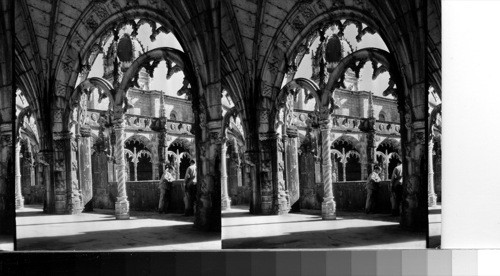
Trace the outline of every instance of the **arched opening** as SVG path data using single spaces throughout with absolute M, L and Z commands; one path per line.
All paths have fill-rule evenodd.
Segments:
M 239 19 L 230 2 L 222 6 L 230 24 L 239 23 L 237 28 L 229 28 L 223 37 L 226 72 L 228 83 L 250 106 L 242 109 L 252 133 L 246 137 L 248 152 L 246 156 L 256 167 L 253 183 L 257 192 L 255 214 L 276 215 L 289 213 L 293 208 L 296 185 L 289 180 L 291 165 L 286 143 L 290 136 L 304 137 L 304 141 L 296 144 L 299 180 L 314 178 L 319 170 L 319 181 L 305 181 L 299 184 L 299 197 L 301 202 L 324 220 L 335 220 L 338 212 L 363 211 L 369 194 L 365 186 L 368 177 L 373 174 L 380 155 L 377 151 L 378 143 L 386 138 L 400 139 L 402 147 L 400 157 L 406 163 L 403 167 L 404 180 L 419 186 L 418 191 L 423 191 L 419 172 L 426 169 L 416 160 L 425 160 L 420 147 L 425 127 L 423 101 L 418 94 L 423 82 L 423 57 L 416 58 L 417 51 L 405 47 L 413 43 L 401 43 L 405 38 L 397 31 L 404 26 L 385 24 L 385 18 L 393 15 L 379 12 L 384 8 L 369 9 L 371 3 L 338 5 L 332 2 L 308 3 L 299 2 L 284 8 L 283 20 L 276 19 L 274 28 L 250 29 Z M 421 193 L 409 188 L 402 216 L 391 221 L 413 229 L 422 228 Z M 383 195 L 378 200 L 389 202 L 390 193 L 389 182 L 386 177 L 380 184 Z M 245 34 L 252 33 L 260 40 L 258 46 L 247 43 L 246 38 L 239 40 L 242 28 Z M 350 136 L 359 141 L 353 145 L 334 144 L 334 140 L 342 136 Z M 297 122 L 301 115 L 308 118 L 305 123 L 290 124 L 287 120 Z M 313 136 L 318 150 L 313 155 L 304 151 L 314 146 Z M 258 7 L 257 12 L 266 18 L 266 12 Z M 388 168 L 393 166 L 388 158 Z M 228 227 L 227 231 L 237 231 Z M 390 209 L 380 211 L 389 213 Z
M 221 82 L 212 50 L 218 31 L 211 28 L 201 31 L 188 22 L 206 26 L 217 24 L 215 3 L 208 3 L 195 11 L 190 4 L 182 0 L 174 3 L 159 1 L 135 3 L 118 1 L 81 3 L 76 9 L 67 5 L 54 7 L 49 16 L 41 16 L 40 9 L 28 9 L 30 3 L 15 3 L 21 19 L 34 18 L 34 20 L 19 20 L 19 35 L 16 42 L 16 58 L 20 61 L 16 67 L 20 85 L 34 101 L 33 110 L 39 111 L 35 119 L 45 135 L 41 136 L 40 150 L 49 157 L 47 177 L 43 178 L 43 184 L 47 189 L 48 214 L 76 214 L 94 207 L 94 214 L 110 212 L 118 219 L 129 219 L 131 214 L 155 211 L 159 208 L 160 191 L 158 183 L 168 162 L 168 148 L 173 140 L 180 137 L 199 142 L 210 139 L 208 126 L 202 122 L 217 120 L 217 116 L 207 111 L 217 104 L 212 102 L 207 106 L 209 92 Z M 196 170 L 202 182 L 196 188 L 192 203 L 197 209 L 194 219 L 188 218 L 185 222 L 206 230 L 214 230 L 221 224 L 214 219 L 217 200 L 214 196 L 214 178 L 211 158 L 202 158 L 199 151 L 194 150 L 189 158 L 203 163 Z M 174 179 L 171 210 L 180 213 L 184 211 L 182 179 Z M 48 47 L 41 46 L 32 32 L 38 33 L 37 26 L 45 26 L 50 34 L 46 38 Z M 62 24 L 53 18 L 60 18 L 71 13 L 71 19 Z M 144 136 L 149 143 L 128 139 L 135 136 Z
M 34 112 L 28 100 L 22 90 L 18 89 L 15 94 L 16 96 L 16 108 L 17 122 L 16 126 L 17 140 L 15 146 L 15 170 L 16 200 L 16 209 L 24 209 L 25 205 L 32 205 L 43 206 L 46 212 L 46 187 L 43 186 L 41 180 L 44 176 L 44 171 L 47 165 L 41 156 L 40 152 L 40 137 Z
M 165 166 L 169 161 L 169 136 L 186 135 L 194 139 L 191 129 L 193 118 L 191 107 L 191 96 L 189 90 L 194 79 L 186 57 L 180 44 L 172 33 L 159 23 L 143 18 L 137 17 L 115 26 L 99 40 L 102 51 L 90 52 L 88 71 L 82 73 L 76 87 L 77 94 L 73 101 L 79 105 L 75 111 L 80 119 L 75 124 L 77 134 L 83 130 L 101 138 L 101 148 L 112 160 L 107 165 L 93 168 L 92 175 L 101 175 L 108 171 L 108 181 L 116 182 L 106 191 L 94 189 L 91 181 L 82 182 L 82 193 L 83 204 L 87 204 L 87 198 L 105 198 L 106 194 L 114 194 L 115 184 L 118 191 L 117 196 L 124 206 L 137 210 L 149 210 L 155 208 L 155 192 L 156 182 L 164 173 Z M 185 154 L 181 154 L 179 161 L 182 177 L 187 169 Z M 134 192 L 144 185 L 151 186 L 150 195 Z M 185 113 L 178 117 L 173 108 L 179 108 Z M 180 197 L 177 201 L 182 203 L 182 191 L 174 195 Z M 104 192 L 105 195 L 94 195 L 91 191 Z M 80 152 L 76 152 L 81 162 L 85 162 Z M 127 202 L 127 190 L 133 195 Z M 81 172 L 83 180 L 92 178 L 84 176 L 85 172 Z M 174 188 L 181 190 L 179 182 Z M 179 122 L 179 117 L 187 120 Z M 128 214 L 123 214 L 123 218 L 128 218 Z M 121 165 L 121 157 L 125 162 Z M 82 152 L 89 150 L 85 147 Z
M 153 179 L 152 156 L 150 151 L 145 144 L 138 140 L 128 139 L 125 143 L 125 149 L 127 161 L 127 169 L 128 181 L 154 180 Z
M 176 175 L 177 175 L 178 179 L 184 179 L 187 169 L 190 165 L 190 162 L 193 158 L 195 150 L 193 142 L 187 139 L 183 138 L 178 138 L 172 142 L 168 148 L 168 152 L 172 153 L 168 158 L 170 164 L 174 166 Z
M 385 180 L 391 179 L 393 170 L 397 165 L 398 160 L 401 160 L 401 148 L 399 139 L 389 138 L 385 138 L 378 146 L 376 152 L 377 163 L 381 166 L 382 170 L 382 175 L 381 177 Z
M 334 141 L 332 147 L 335 151 L 333 162 L 333 172 L 337 177 L 332 180 L 335 181 L 344 182 L 349 181 L 357 181 L 362 180 L 361 169 L 361 157 L 359 153 L 356 148 L 356 142 L 353 138 L 349 138 L 346 136 L 341 136 Z
M 221 95 L 221 110 L 223 115 L 223 119 L 221 156 L 221 205 L 222 211 L 227 211 L 242 210 L 242 212 L 254 212 L 254 206 L 256 189 L 249 180 L 253 166 L 244 160 L 244 153 L 246 148 L 245 141 L 245 133 L 239 112 L 228 90 L 222 88 Z

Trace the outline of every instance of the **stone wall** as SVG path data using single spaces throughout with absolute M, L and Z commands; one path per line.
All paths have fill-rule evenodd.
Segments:
M 160 107 L 160 91 L 146 91 L 135 89 L 130 89 L 127 95 L 134 104 L 134 108 L 130 110 L 130 113 L 137 115 L 152 117 L 159 117 Z M 167 117 L 170 118 L 171 111 L 175 112 L 177 121 L 182 121 L 192 123 L 194 122 L 194 118 L 190 102 L 188 100 L 170 96 L 164 96 Z
M 127 196 L 130 203 L 130 209 L 137 211 L 156 211 L 158 207 L 160 192 L 158 185 L 159 181 L 153 181 L 130 181 L 126 183 Z M 94 194 L 94 208 L 110 209 L 114 209 L 114 204 L 116 200 L 117 192 L 117 182 L 110 182 L 106 187 L 96 190 L 96 194 Z M 183 180 L 177 180 L 173 182 L 172 191 L 172 196 L 169 207 L 169 211 L 179 213 L 184 212 L 184 204 L 183 200 L 184 194 L 181 187 Z
M 337 211 L 364 211 L 366 200 L 366 196 L 365 181 L 349 181 L 347 182 L 338 182 L 334 183 L 334 194 Z M 323 183 L 316 183 L 314 187 L 310 185 L 305 188 L 301 188 L 301 209 L 321 209 L 321 203 L 323 199 Z M 385 213 L 390 213 L 391 210 L 390 195 L 388 187 L 390 181 L 382 181 L 377 196 L 377 206 L 378 212 Z
M 335 98 L 340 107 L 336 114 L 339 115 L 343 115 L 361 118 L 365 118 L 368 116 L 369 104 L 369 93 L 365 91 L 352 91 L 340 89 L 335 89 Z M 394 122 L 399 123 L 400 120 L 396 100 L 378 96 L 373 96 L 373 101 L 374 115 L 378 121 L 379 117 L 379 113 L 383 111 L 385 115 L 385 121 Z

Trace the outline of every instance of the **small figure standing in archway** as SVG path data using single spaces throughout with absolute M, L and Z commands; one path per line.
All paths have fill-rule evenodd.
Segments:
M 382 171 L 380 167 L 381 166 L 375 165 L 373 171 L 369 176 L 366 183 L 367 197 L 366 202 L 365 211 L 367 214 L 376 212 L 375 211 L 376 205 L 376 200 L 377 200 L 376 196 L 378 192 L 379 186 L 381 179 L 379 175 Z
M 175 179 L 173 176 L 173 168 L 171 165 L 167 165 L 166 169 L 160 181 L 160 186 L 159 184 L 160 191 L 160 195 L 158 211 L 160 214 L 163 213 L 168 213 L 168 208 L 170 201 L 172 188 L 172 184 Z
M 184 182 L 185 202 L 185 216 L 190 216 L 194 214 L 194 206 L 196 199 L 196 185 L 197 181 L 196 174 L 196 163 L 194 160 L 190 160 L 190 165 L 187 170 L 185 176 Z
M 402 163 L 400 159 L 397 160 L 397 165 L 394 169 L 392 174 L 390 188 L 391 195 L 392 211 L 392 215 L 397 217 L 400 213 L 400 207 L 402 199 L 402 190 L 403 174 Z

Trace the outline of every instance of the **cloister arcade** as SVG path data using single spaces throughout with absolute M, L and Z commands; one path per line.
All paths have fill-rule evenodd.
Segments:
M 96 1 L 75 6 L 66 2 L 53 5 L 21 1 L 16 3 L 16 38 L 15 42 L 16 82 L 27 102 L 38 133 L 41 133 L 34 156 L 36 164 L 46 164 L 41 177 L 34 177 L 40 182 L 46 213 L 73 214 L 80 213 L 96 200 L 108 184 L 116 186 L 116 195 L 112 197 L 117 219 L 128 219 L 130 206 L 128 191 L 135 181 L 158 180 L 167 164 L 172 163 L 176 168 L 176 177 L 181 180 L 186 168 L 186 160 L 196 159 L 200 179 L 195 224 L 199 229 L 220 230 L 220 189 L 215 171 L 215 153 L 220 144 L 216 143 L 222 118 L 220 103 L 214 102 L 214 93 L 220 94 L 220 75 L 218 71 L 218 19 L 217 4 L 209 1 L 194 3 L 187 1 L 171 4 L 162 2 L 148 3 L 112 1 Z M 166 90 L 177 95 L 169 96 L 160 91 L 151 89 L 154 85 L 148 82 L 160 77 L 165 80 Z M 53 17 L 40 17 L 36 14 L 44 11 L 56 8 L 58 21 L 45 21 Z M 18 208 L 22 206 L 22 181 L 16 181 L 16 195 Z M 166 37 L 175 40 L 178 47 L 161 46 Z M 40 30 L 41 26 L 51 26 L 50 31 Z M 208 31 L 200 31 L 196 26 L 205 26 Z M 27 171 L 23 175 L 30 175 L 38 171 Z M 43 47 L 49 41 L 52 48 Z M 21 147 L 24 153 L 30 146 Z
M 251 195 L 250 212 L 254 214 L 287 214 L 304 194 L 312 194 L 304 191 L 313 189 L 310 184 L 302 189 L 303 181 L 298 181 L 300 177 L 309 177 L 322 185 L 314 185 L 314 205 L 321 208 L 323 220 L 335 219 L 337 207 L 334 192 L 337 181 L 364 180 L 375 164 L 383 165 L 383 179 L 388 179 L 398 157 L 402 160 L 404 174 L 403 211 L 399 222 L 404 228 L 425 231 L 427 224 L 427 176 L 426 125 L 426 69 L 425 59 L 428 49 L 413 42 L 427 40 L 426 34 L 419 24 L 419 18 L 425 18 L 427 5 L 406 2 L 396 5 L 388 2 L 378 3 L 306 1 L 285 4 L 269 1 L 261 5 L 231 1 L 222 1 L 222 83 L 234 100 L 238 115 L 242 120 L 245 133 L 245 142 L 243 183 L 248 183 L 246 193 Z M 387 109 L 383 103 L 374 109 L 373 101 L 386 102 L 359 87 L 360 71 L 370 70 L 374 83 L 379 78 L 386 80 L 381 96 L 393 96 L 393 109 Z M 356 108 L 344 99 L 354 90 L 364 100 L 361 108 Z M 370 42 L 354 46 L 349 41 L 363 42 L 366 36 L 380 38 L 382 45 L 371 46 Z M 299 71 L 302 64 L 312 69 L 309 77 Z M 311 154 L 310 160 L 302 160 L 299 156 Z M 363 112 L 357 114 L 351 113 L 358 109 Z M 353 138 L 336 140 L 341 136 Z M 351 40 L 345 38 L 353 32 Z M 403 13 L 410 9 L 414 13 Z

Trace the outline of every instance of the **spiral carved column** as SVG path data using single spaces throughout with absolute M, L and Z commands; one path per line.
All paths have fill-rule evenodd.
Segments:
M 222 207 L 221 205 L 222 210 L 229 210 L 231 205 L 231 201 L 228 195 L 228 187 L 227 178 L 228 180 L 227 171 L 227 160 L 226 156 L 227 152 L 227 145 L 226 141 L 223 141 L 221 145 L 221 168 L 220 166 L 222 193 L 221 192 L 221 197 Z
M 24 208 L 24 199 L 22 195 L 21 180 L 20 156 L 21 146 L 21 145 L 19 141 L 15 144 L 15 205 L 16 209 L 20 209 Z
M 91 129 L 86 124 L 85 126 L 80 126 L 79 151 L 79 164 L 80 162 L 79 171 L 79 177 L 82 194 L 82 198 L 84 207 L 86 211 L 90 211 L 94 209 L 91 201 L 93 197 L 92 169 L 91 144 Z
M 321 133 L 322 139 L 322 173 L 324 189 L 324 199 L 322 203 L 322 220 L 332 220 L 336 219 L 336 208 L 333 193 L 332 170 L 332 165 L 330 143 L 330 139 L 331 123 L 329 118 L 323 121 L 320 126 Z
M 437 205 L 437 197 L 435 193 L 434 185 L 434 181 L 433 160 L 433 146 L 434 146 L 432 134 L 429 138 L 428 147 L 428 207 L 433 207 Z
M 115 152 L 115 158 L 117 170 L 117 185 L 118 193 L 117 200 L 115 204 L 115 213 L 116 219 L 130 219 L 129 210 L 129 201 L 127 200 L 126 187 L 125 157 L 124 154 L 124 126 L 122 122 L 121 122 L 114 125 L 115 135 L 116 135 Z

